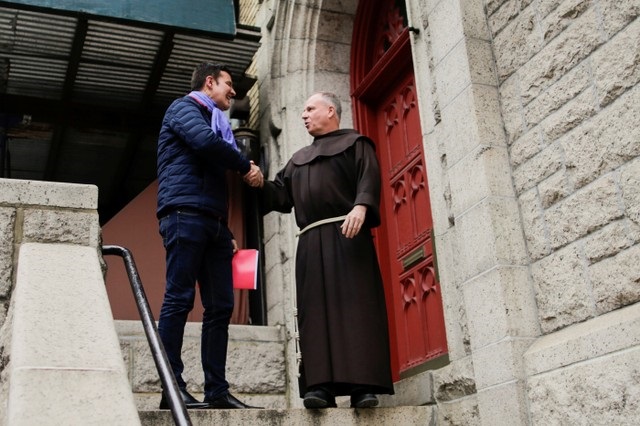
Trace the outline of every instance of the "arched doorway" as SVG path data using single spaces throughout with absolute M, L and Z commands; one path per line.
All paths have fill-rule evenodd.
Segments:
M 440 287 L 437 277 L 433 244 L 433 229 L 426 167 L 411 50 L 404 0 L 359 1 L 354 27 L 351 57 L 351 85 L 355 127 L 375 140 L 382 173 L 382 193 L 381 212 L 383 224 L 376 232 L 376 242 L 384 280 L 389 314 L 393 370 L 396 381 L 404 372 L 447 354 L 447 348 Z

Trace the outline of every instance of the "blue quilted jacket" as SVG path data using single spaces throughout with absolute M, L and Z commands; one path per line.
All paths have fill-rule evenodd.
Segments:
M 170 105 L 165 114 L 158 139 L 157 168 L 159 187 L 157 213 L 158 218 L 179 207 L 186 207 L 196 209 L 208 214 L 226 219 L 228 210 L 227 187 L 225 175 L 227 169 L 239 172 L 242 176 L 250 170 L 250 162 L 211 129 L 211 114 L 191 97 L 187 96 L 176 100 Z

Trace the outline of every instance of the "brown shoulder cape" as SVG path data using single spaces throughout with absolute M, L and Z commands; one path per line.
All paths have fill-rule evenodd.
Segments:
M 375 145 L 371 139 L 359 133 L 352 129 L 341 129 L 316 137 L 312 144 L 299 150 L 292 156 L 291 161 L 298 166 L 310 163 L 318 157 L 322 156 L 327 157 L 333 156 L 345 151 L 355 143 L 358 139 L 362 138 L 371 144 L 375 150 Z

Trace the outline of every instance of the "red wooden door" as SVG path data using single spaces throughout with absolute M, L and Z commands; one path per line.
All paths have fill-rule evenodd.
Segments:
M 358 13 L 375 15 L 375 10 L 384 11 L 369 19 L 359 15 L 356 19 L 352 57 L 352 81 L 356 127 L 375 141 L 381 169 L 382 189 L 381 213 L 383 224 L 376 232 L 377 247 L 383 275 L 387 300 L 395 378 L 408 369 L 445 354 L 447 349 L 440 288 L 435 271 L 433 245 L 433 228 L 425 159 L 408 30 L 403 26 L 402 13 L 397 1 L 379 1 L 377 6 L 371 3 L 360 8 Z M 359 25 L 379 29 L 382 35 L 356 40 Z
M 380 252 L 385 253 L 388 264 L 385 269 L 389 277 L 387 281 L 391 286 L 391 303 L 394 317 L 399 366 L 400 372 L 447 352 L 440 289 L 436 277 L 434 263 L 432 233 L 433 228 L 425 162 L 422 146 L 422 136 L 417 105 L 415 84 L 412 69 L 406 69 L 376 106 L 375 111 L 376 132 L 374 137 L 378 144 L 382 181 L 382 206 L 386 247 L 379 247 Z

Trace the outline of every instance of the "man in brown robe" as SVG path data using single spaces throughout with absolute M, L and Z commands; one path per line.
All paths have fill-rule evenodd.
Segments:
M 377 394 L 393 394 L 386 307 L 381 275 L 370 229 L 379 225 L 380 174 L 373 141 L 351 129 L 339 129 L 341 108 L 339 99 L 332 93 L 320 92 L 310 97 L 305 104 L 302 116 L 307 131 L 315 138 L 312 144 L 296 152 L 273 181 L 265 181 L 262 193 L 263 214 L 274 210 L 288 214 L 294 207 L 296 223 L 301 228 L 296 257 L 296 298 L 299 317 L 300 344 L 302 359 L 300 370 L 300 393 L 306 408 L 336 407 L 335 396 L 351 394 L 351 406 L 357 408 L 372 407 L 378 404 Z

